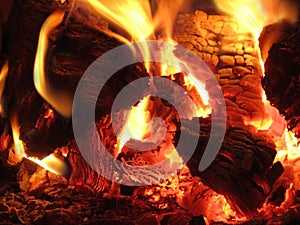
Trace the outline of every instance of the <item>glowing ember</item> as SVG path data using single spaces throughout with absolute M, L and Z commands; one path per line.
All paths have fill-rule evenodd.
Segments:
M 257 53 L 261 68 L 255 68 L 261 70 L 261 75 L 264 76 L 264 64 L 258 43 L 258 39 L 261 33 L 264 26 L 277 22 L 283 19 L 287 19 L 291 21 L 296 21 L 298 14 L 297 10 L 290 11 L 293 7 L 293 3 L 283 3 L 277 0 L 273 1 L 263 0 L 241 0 L 214 0 L 218 8 L 225 13 L 230 15 L 235 19 L 239 26 L 238 28 L 240 32 L 249 33 L 253 35 L 253 39 Z M 245 121 L 246 125 L 250 124 L 254 126 L 259 130 L 268 130 L 274 122 L 267 112 L 263 117 L 263 120 L 256 121 L 258 120 Z M 274 114 L 274 110 L 266 99 L 265 94 L 263 89 L 261 87 L 262 96 L 262 100 L 265 106 L 265 110 L 266 112 L 272 111 Z
M 48 40 L 50 34 L 53 29 L 59 25 L 62 21 L 64 16 L 64 12 L 60 11 L 56 11 L 47 18 L 42 27 L 40 33 L 35 61 L 34 68 L 34 84 L 38 92 L 57 112 L 66 117 L 70 117 L 72 112 L 72 98 L 68 95 L 61 91 L 57 90 L 53 87 L 50 86 L 45 73 L 45 65 L 47 56 Z
M 2 114 L 3 116 L 4 111 L 3 106 L 4 108 L 3 101 L 3 93 L 5 86 L 6 79 L 8 74 L 9 67 L 8 66 L 8 61 L 6 61 L 2 68 L 0 72 L 0 114 Z
M 15 148 L 14 149 L 15 155 L 18 161 L 21 161 L 23 157 L 37 164 L 47 170 L 57 175 L 61 175 L 65 174 L 67 170 L 67 166 L 66 165 L 63 161 L 52 154 L 41 160 L 37 158 L 28 156 L 25 152 L 24 145 L 22 141 L 19 138 L 20 135 L 19 128 L 16 115 L 15 117 L 14 115 L 11 120 L 11 124 L 13 136 L 14 144 Z

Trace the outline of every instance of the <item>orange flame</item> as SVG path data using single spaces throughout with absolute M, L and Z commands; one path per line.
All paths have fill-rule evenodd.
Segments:
M 3 94 L 5 86 L 6 80 L 8 74 L 9 68 L 8 61 L 6 61 L 2 68 L 0 72 L 0 114 L 3 115 L 4 111 L 3 98 Z
M 42 27 L 40 33 L 36 55 L 34 66 L 34 83 L 35 87 L 38 92 L 57 112 L 66 117 L 70 117 L 72 112 L 72 98 L 68 95 L 60 91 L 55 90 L 55 88 L 50 86 L 45 73 L 45 66 L 48 44 L 48 39 L 50 34 L 53 29 L 59 25 L 62 21 L 65 13 L 61 11 L 56 11 L 47 18 Z
M 18 161 L 21 161 L 23 157 L 37 164 L 47 170 L 57 175 L 64 175 L 67 170 L 67 166 L 63 161 L 52 154 L 48 156 L 41 160 L 37 158 L 28 156 L 25 152 L 25 150 L 23 142 L 19 139 L 20 133 L 18 124 L 17 117 L 14 115 L 11 120 L 12 134 L 13 132 L 14 148 L 15 156 L 17 157 Z

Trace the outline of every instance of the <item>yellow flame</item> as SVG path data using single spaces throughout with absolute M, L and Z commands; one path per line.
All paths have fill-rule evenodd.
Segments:
M 26 156 L 25 152 L 24 147 L 21 140 L 19 138 L 20 134 L 18 125 L 17 118 L 16 116 L 13 116 L 11 120 L 11 124 L 13 137 L 14 143 L 15 149 L 14 147 L 15 155 L 21 159 Z
M 298 15 L 297 8 L 293 8 L 293 3 L 287 3 L 280 0 L 224 0 L 214 0 L 218 8 L 222 11 L 234 17 L 239 25 L 239 32 L 253 33 L 256 38 L 258 38 L 264 26 L 273 23 L 277 22 L 283 19 L 287 19 L 291 21 L 296 21 Z
M 199 95 L 200 99 L 193 99 L 196 107 L 196 111 L 193 116 L 198 117 L 206 117 L 210 115 L 212 110 L 209 103 L 209 96 L 208 92 L 205 87 L 205 84 L 196 78 L 195 74 L 190 73 L 184 76 L 184 84 L 187 88 L 189 93 L 194 87 Z M 171 48 L 171 49 L 168 48 L 163 50 L 164 54 L 162 56 L 162 62 L 160 74 L 162 76 L 171 74 L 180 73 L 182 70 L 182 66 L 188 67 L 186 63 L 180 59 L 175 56 L 174 53 L 175 49 Z M 174 43 L 174 40 L 173 40 L 169 38 L 168 41 Z M 172 62 L 173 65 L 170 65 L 169 62 Z M 174 80 L 174 77 L 171 78 Z
M 173 24 L 177 14 L 184 0 L 176 0 L 172 2 L 165 0 L 157 0 L 151 1 L 151 7 L 149 1 L 133 0 L 128 0 L 120 1 L 114 0 L 110 1 L 106 0 L 102 1 L 96 0 L 87 0 L 86 2 L 98 13 L 120 28 L 126 31 L 131 37 L 132 41 L 142 41 L 156 37 L 155 32 L 159 32 L 159 38 L 166 41 L 173 42 L 172 38 Z M 119 135 L 117 145 L 120 151 L 130 138 L 143 141 L 150 134 L 148 116 L 149 118 L 149 113 L 145 109 L 148 100 L 147 98 L 142 101 L 136 107 L 132 107 L 124 127 Z M 167 75 L 167 73 L 176 73 L 181 71 L 180 64 L 185 64 L 173 54 L 175 49 L 165 49 L 161 51 L 166 55 L 162 55 L 163 62 L 161 66 L 160 74 L 155 75 Z M 199 81 L 190 73 L 186 78 L 186 85 L 190 88 L 195 87 L 205 105 L 208 105 L 208 94 L 203 83 Z M 211 114 L 211 109 L 202 109 L 200 104 L 194 116 L 201 116 Z M 141 44 L 140 48 L 145 57 L 148 58 L 150 51 L 146 44 Z M 127 38 L 111 32 L 110 35 L 117 38 L 121 41 L 127 43 Z M 150 72 L 150 62 L 145 62 L 146 69 Z M 169 65 L 169 62 L 174 62 L 178 65 Z
M 38 44 L 35 60 L 34 69 L 34 84 L 38 92 L 57 112 L 66 117 L 70 117 L 72 112 L 72 98 L 68 95 L 62 91 L 58 91 L 54 89 L 56 88 L 50 86 L 45 73 L 45 65 L 47 53 L 48 43 L 48 39 L 50 34 L 52 30 L 58 26 L 62 21 L 65 13 L 61 11 L 56 11 L 49 16 L 44 23 L 41 29 Z
M 115 24 L 124 29 L 130 34 L 133 40 L 137 41 L 146 40 L 149 36 L 153 34 L 154 29 L 152 20 L 151 15 L 151 11 L 150 6 L 147 1 L 129 0 L 117 1 L 119 0 L 105 0 L 101 1 L 95 0 L 87 0 L 88 3 L 99 13 Z
M 167 38 L 171 39 L 173 30 L 173 24 L 176 18 L 178 12 L 183 3 L 183 0 L 173 0 L 171 4 L 169 0 L 154 0 L 150 2 L 155 5 L 156 5 L 157 9 L 154 16 L 154 23 L 155 29 L 157 29 L 165 33 L 161 34 L 161 35 L 166 37 Z
M 13 115 L 11 120 L 11 124 L 14 143 L 14 150 L 15 154 L 19 161 L 23 159 L 21 158 L 25 158 L 37 164 L 47 170 L 57 175 L 63 175 L 67 170 L 67 166 L 63 161 L 52 154 L 48 156 L 41 160 L 35 157 L 28 156 L 25 152 L 24 144 L 23 143 L 19 138 L 20 134 L 19 127 L 16 115 Z
M 5 87 L 6 79 L 8 74 L 9 68 L 9 66 L 8 61 L 6 61 L 1 70 L 0 75 L 0 114 L 2 114 L 3 116 L 4 111 L 3 94 Z
M 41 160 L 37 159 L 38 158 L 30 157 L 26 156 L 26 158 L 34 162 L 48 171 L 49 171 L 57 175 L 63 175 L 67 171 L 67 167 L 63 160 L 62 160 L 58 158 L 52 154 L 50 154 L 50 155 Z
M 129 34 L 130 34 L 133 41 L 144 41 L 154 34 L 154 28 L 151 13 L 151 9 L 148 1 L 130 0 L 125 0 L 121 1 L 115 0 L 106 0 L 102 1 L 96 0 L 87 0 L 87 2 L 100 14 L 113 23 L 119 27 L 123 29 Z M 139 46 L 144 56 L 149 57 L 150 53 L 147 44 L 142 44 Z M 112 35 L 124 43 L 124 38 L 120 38 L 120 35 L 116 35 Z M 144 64 L 148 70 L 150 70 L 150 63 L 148 62 Z
M 296 138 L 294 133 L 286 128 L 283 135 L 281 139 L 280 139 L 276 142 L 277 150 L 278 150 L 277 153 L 275 161 L 279 161 L 283 163 L 285 166 L 285 164 L 289 164 L 292 161 L 296 160 L 300 158 L 300 144 L 298 143 L 298 139 Z
M 195 87 L 199 95 L 200 99 L 193 100 L 195 101 L 196 108 L 196 111 L 194 116 L 201 117 L 205 118 L 211 114 L 212 110 L 209 103 L 209 95 L 206 89 L 205 88 L 205 84 L 200 81 L 192 74 L 188 74 L 188 75 L 184 77 L 185 84 L 188 88 L 190 90 L 194 87 Z
M 175 147 L 171 147 L 167 150 L 169 151 L 165 151 L 164 156 L 166 158 L 169 160 L 170 166 L 171 168 L 173 165 L 178 166 L 178 164 L 180 169 L 184 166 L 183 164 L 183 160 L 182 158 L 176 150 Z M 172 184 L 175 185 L 177 184 Z
M 149 137 L 151 133 L 150 124 L 149 125 L 150 119 L 150 112 L 146 110 L 149 103 L 150 97 L 151 96 L 147 96 L 138 103 L 137 106 L 133 106 L 130 111 L 125 125 L 120 134 L 118 140 L 119 138 L 119 151 L 122 151 L 121 150 L 128 140 L 132 139 L 139 140 L 141 141 L 146 140 L 148 136 Z
M 171 40 L 173 25 L 180 7 L 184 0 L 176 0 L 171 3 L 167 0 L 157 0 L 151 1 L 152 7 L 151 9 L 150 1 L 134 0 L 126 0 L 122 1 L 112 0 L 113 1 L 106 0 L 102 1 L 96 0 L 86 0 L 94 9 L 94 10 L 119 27 L 127 32 L 131 37 L 133 41 L 144 41 L 148 39 L 152 39 L 156 36 L 155 32 L 159 30 L 159 36 L 165 40 Z M 148 58 L 150 54 L 149 49 L 146 43 L 141 43 L 139 46 L 144 56 Z M 110 31 L 109 35 L 113 36 L 126 44 L 128 39 Z M 145 62 L 146 69 L 150 72 L 150 62 Z M 156 8 L 154 13 L 152 8 Z

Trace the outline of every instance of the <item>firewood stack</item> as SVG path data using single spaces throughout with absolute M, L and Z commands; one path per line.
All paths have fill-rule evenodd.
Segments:
M 256 212 L 257 208 L 261 206 L 271 190 L 274 182 L 282 172 L 281 164 L 272 165 L 276 152 L 271 137 L 261 133 L 257 133 L 256 129 L 249 124 L 260 126 L 268 119 L 262 100 L 261 80 L 262 74 L 253 37 L 248 34 L 240 34 L 234 20 L 227 16 L 209 15 L 203 12 L 198 11 L 193 14 L 179 15 L 174 36 L 178 43 L 191 50 L 209 64 L 221 85 L 225 98 L 227 109 L 227 132 L 220 153 L 212 165 L 201 174 L 198 170 L 198 165 L 209 137 L 210 131 L 210 119 L 194 118 L 202 123 L 201 131 L 195 131 L 181 127 L 182 131 L 200 137 L 197 149 L 192 159 L 188 165 L 193 175 L 199 176 L 211 188 L 217 192 L 223 194 L 237 210 L 249 216 Z M 66 161 L 70 164 L 71 172 L 65 184 L 70 187 L 85 188 L 93 193 L 113 192 L 119 188 L 112 188 L 112 184 L 92 170 L 84 160 L 80 153 L 72 136 L 70 120 L 62 118 L 54 112 L 54 118 L 45 117 L 50 106 L 36 92 L 32 81 L 33 65 L 40 27 L 49 14 L 58 8 L 67 10 L 67 15 L 71 9 L 71 4 L 45 0 L 38 2 L 31 0 L 15 1 L 6 32 L 9 38 L 7 53 L 10 69 L 5 91 L 6 99 L 6 113 L 8 118 L 14 113 L 18 113 L 21 126 L 21 139 L 25 144 L 28 154 L 42 158 L 57 149 L 58 153 L 67 153 Z M 105 35 L 102 30 L 108 30 L 108 23 L 101 19 L 87 16 L 83 8 L 75 8 L 73 14 L 50 36 L 49 56 L 47 64 L 47 73 L 50 82 L 73 93 L 81 76 L 89 65 L 98 57 L 110 49 L 120 45 L 118 41 Z M 115 137 L 111 132 L 111 122 L 108 114 L 111 110 L 105 107 L 113 102 L 113 98 L 98 99 L 100 113 L 96 115 L 99 132 L 103 142 L 111 148 L 116 144 Z M 133 65 L 129 72 L 128 68 L 118 72 L 122 74 L 121 79 L 112 78 L 111 87 L 107 86 L 104 92 L 114 97 L 121 88 L 136 78 L 149 76 L 141 65 Z M 32 180 L 25 165 L 19 171 L 19 177 L 26 181 Z M 35 189 L 25 185 L 26 191 Z M 126 154 L 118 156 L 126 158 Z M 51 182 L 46 183 L 51 186 Z
M 265 64 L 266 74 L 262 81 L 268 99 L 279 111 L 283 115 L 284 115 L 288 125 L 288 129 L 294 132 L 297 138 L 300 138 L 300 99 L 299 101 L 300 93 L 299 87 L 300 83 L 299 81 L 300 69 L 300 48 L 299 39 L 300 41 L 299 23 L 294 25 L 286 23 L 284 23 L 285 27 L 283 31 L 279 30 L 283 24 L 279 23 L 270 26 L 265 29 L 265 32 L 280 31 L 281 36 L 274 43 L 269 51 L 267 60 Z

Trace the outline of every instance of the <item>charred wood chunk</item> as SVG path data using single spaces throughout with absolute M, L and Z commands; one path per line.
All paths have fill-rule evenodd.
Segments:
M 212 164 L 203 172 L 198 171 L 198 167 L 209 138 L 209 127 L 205 128 L 201 127 L 202 130 L 196 150 L 188 165 L 192 174 L 201 178 L 203 182 L 215 191 L 225 196 L 230 204 L 239 212 L 248 216 L 256 213 L 258 208 L 262 206 L 266 198 L 270 193 L 274 183 L 282 173 L 283 169 L 280 163 L 272 166 L 276 153 L 275 147 L 271 139 L 266 136 L 252 132 L 250 128 L 246 126 L 228 126 L 226 134 L 219 153 Z
M 300 24 L 295 25 L 286 25 L 290 27 L 285 29 L 284 38 L 273 44 L 269 52 L 267 60 L 265 64 L 266 74 L 262 81 L 263 86 L 266 92 L 267 97 L 273 106 L 275 106 L 286 119 L 288 124 L 288 129 L 294 132 L 299 139 L 300 135 L 300 82 L 299 78 L 300 74 L 300 32 L 299 30 Z

